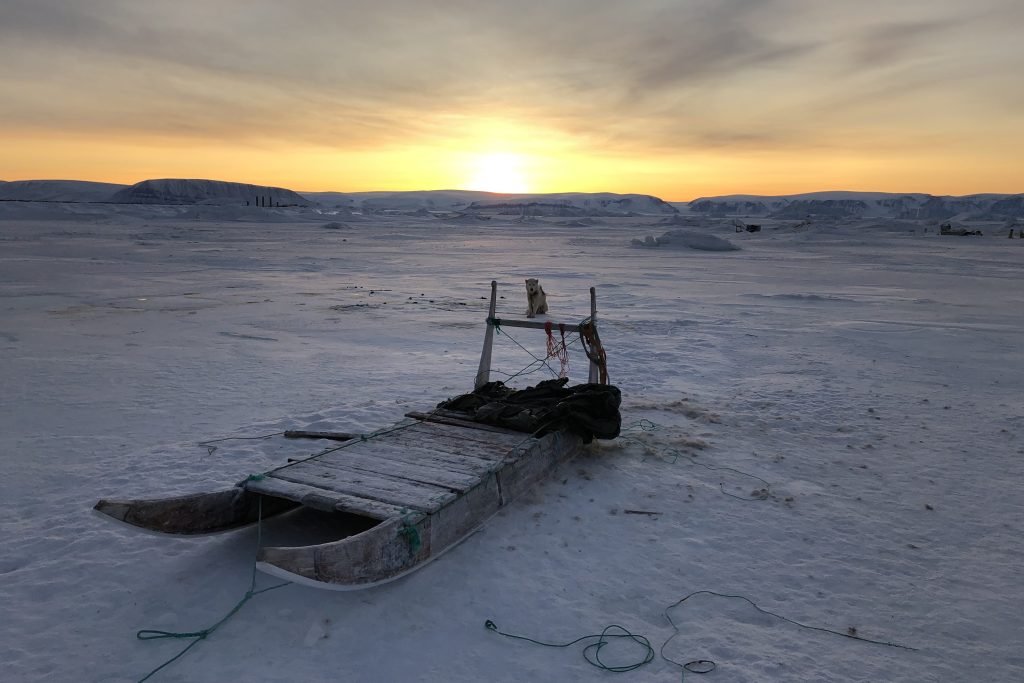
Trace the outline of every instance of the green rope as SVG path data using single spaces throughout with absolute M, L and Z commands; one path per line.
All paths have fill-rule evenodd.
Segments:
M 147 629 L 140 630 L 135 634 L 138 640 L 177 639 L 191 638 L 192 642 L 175 655 L 151 671 L 138 681 L 143 683 L 158 672 L 183 656 L 194 646 L 211 635 L 223 624 L 238 612 L 249 600 L 257 595 L 290 585 L 291 582 L 285 582 L 258 590 L 255 589 L 256 579 L 256 563 L 254 559 L 249 589 L 238 603 L 223 617 L 210 627 L 198 631 L 184 632 L 176 632 Z M 257 551 L 261 546 L 262 496 L 258 504 L 257 533 Z M 249 476 L 249 480 L 258 480 L 263 478 L 263 474 L 254 474 Z
M 419 531 L 415 525 L 410 523 L 409 518 L 412 513 L 408 509 L 404 508 L 400 511 L 403 516 L 402 520 L 403 524 L 398 531 L 398 535 L 406 538 L 412 555 L 417 554 L 422 546 L 421 537 Z
M 680 606 L 692 597 L 700 595 L 708 595 L 716 597 L 743 601 L 759 612 L 803 629 L 821 632 L 872 644 L 911 651 L 918 651 L 918 648 L 892 642 L 872 639 L 850 633 L 805 624 L 761 607 L 748 597 L 741 595 L 726 594 L 708 590 L 699 590 L 690 593 L 665 608 L 663 614 L 674 630 L 673 635 L 669 637 L 661 647 L 662 657 L 671 662 L 681 666 L 682 665 L 665 656 L 664 652 L 669 643 L 681 634 L 679 627 L 671 615 L 671 611 Z
M 548 643 L 524 636 L 502 632 L 492 620 L 486 620 L 484 625 L 487 629 L 505 637 L 524 641 L 547 647 L 565 648 L 586 640 L 597 639 L 584 648 L 583 655 L 587 662 L 600 669 L 616 673 L 632 671 L 646 665 L 654 659 L 655 652 L 646 636 L 631 633 L 623 627 L 616 624 L 609 625 L 599 634 L 582 636 L 568 643 Z M 871 644 L 918 652 L 917 648 L 892 642 L 872 639 L 853 634 L 805 624 L 760 607 L 752 600 L 742 595 L 731 595 L 708 590 L 700 590 L 692 592 L 665 608 L 663 614 L 675 632 L 661 646 L 659 651 L 663 660 L 680 668 L 681 682 L 685 683 L 685 673 L 703 674 L 712 673 L 718 665 L 711 659 L 696 659 L 684 662 L 666 655 L 666 649 L 682 632 L 677 622 L 672 617 L 671 611 L 680 607 L 693 596 L 706 595 L 743 601 L 759 612 L 804 629 L 835 635 Z M 636 662 L 613 666 L 601 661 L 600 650 L 615 638 L 627 638 L 643 648 L 644 657 Z
M 267 439 L 273 436 L 284 434 L 284 431 L 259 436 L 245 437 L 227 437 L 209 440 L 202 442 L 198 442 L 197 445 L 205 447 L 208 449 L 208 455 L 212 455 L 218 448 L 217 446 L 212 446 L 211 444 L 231 440 L 260 440 Z
M 601 670 L 617 673 L 633 671 L 651 662 L 655 655 L 655 651 L 650 642 L 645 636 L 631 633 L 628 629 L 616 624 L 612 624 L 604 628 L 600 634 L 585 635 L 567 643 L 547 643 L 529 637 L 502 632 L 492 620 L 486 620 L 484 625 L 487 629 L 505 637 L 520 640 L 547 647 L 558 648 L 566 648 L 586 640 L 597 639 L 585 646 L 582 652 L 584 659 L 593 666 Z M 626 639 L 640 646 L 643 657 L 634 662 L 615 665 L 608 664 L 601 659 L 601 650 L 615 639 Z
M 288 585 L 291 582 L 287 582 L 256 591 L 249 589 L 244 596 L 224 617 L 208 628 L 193 632 L 174 632 L 146 629 L 141 630 L 136 633 L 137 640 L 151 640 L 169 638 L 175 639 L 180 638 L 193 638 L 193 641 L 177 654 L 140 679 L 139 683 L 143 683 L 155 674 L 184 655 L 199 642 L 205 639 L 237 612 L 248 600 L 257 595 Z

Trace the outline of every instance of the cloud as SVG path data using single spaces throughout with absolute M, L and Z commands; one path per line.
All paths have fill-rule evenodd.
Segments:
M 183 0 L 174 4 L 152 0 L 93 0 L 76 4 L 52 0 L 6 0 L 0 30 L 1 87 L 15 95 L 0 106 L 5 128 L 74 131 L 98 135 L 140 135 L 244 141 L 274 138 L 325 147 L 357 148 L 443 140 L 459 133 L 447 124 L 454 117 L 502 118 L 523 126 L 560 132 L 575 145 L 627 151 L 739 148 L 761 149 L 830 144 L 861 120 L 883 121 L 890 103 L 943 97 L 941 73 L 963 85 L 976 101 L 998 96 L 992 79 L 972 79 L 980 72 L 1012 79 L 1024 66 L 1010 18 L 1020 18 L 1019 2 L 977 0 L 967 12 L 958 0 L 909 0 L 896 4 L 874 0 L 845 4 L 803 0 L 561 0 L 477 3 L 469 0 L 303 0 L 286 4 L 267 0 Z

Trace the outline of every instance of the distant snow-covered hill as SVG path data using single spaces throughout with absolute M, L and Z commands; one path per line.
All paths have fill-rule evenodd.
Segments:
M 985 220 L 1000 220 L 1024 217 L 1024 195 L 977 194 L 958 197 L 913 193 L 907 194 L 834 191 L 779 196 L 733 195 L 695 199 L 688 204 L 691 212 L 718 216 L 737 215 L 760 216 L 785 219 L 800 219 L 810 217 L 837 218 L 880 218 L 943 220 L 954 218 Z
M 310 204 L 308 200 L 295 192 L 284 188 L 202 179 L 153 179 L 140 182 L 116 192 L 109 200 L 116 203 L 147 204 L 204 204 L 270 206 L 304 206 Z
M 119 184 L 69 180 L 22 180 L 5 182 L 0 181 L 0 200 L 16 201 L 71 202 L 105 202 L 117 191 L 127 186 Z
M 477 213 L 516 215 L 578 216 L 585 215 L 620 215 L 632 213 L 653 213 L 674 214 L 678 209 L 656 197 L 637 194 L 592 193 L 506 194 L 462 190 L 437 190 L 429 191 L 340 193 L 336 192 L 305 192 L 303 197 L 327 207 L 358 209 L 366 211 L 413 211 L 423 209 L 441 211 L 471 211 Z
M 586 216 L 644 214 L 673 214 L 678 211 L 675 207 L 657 197 L 637 194 L 593 193 L 554 193 L 537 195 L 509 195 L 503 198 L 478 201 L 469 206 L 470 210 L 503 214 L 522 215 Z
M 507 195 L 476 191 L 460 190 L 435 190 L 433 191 L 397 191 L 337 192 L 302 192 L 302 196 L 325 207 L 358 209 L 368 211 L 415 211 L 421 209 L 443 211 L 451 211 L 462 210 L 475 201 L 483 199 L 501 198 Z

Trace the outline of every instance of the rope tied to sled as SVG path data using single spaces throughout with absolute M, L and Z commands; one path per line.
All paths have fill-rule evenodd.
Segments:
M 252 568 L 250 586 L 240 601 L 224 616 L 211 626 L 197 631 L 179 632 L 145 629 L 137 631 L 136 638 L 140 640 L 179 639 L 191 638 L 192 642 L 175 655 L 151 671 L 138 681 L 145 682 L 158 672 L 183 656 L 193 647 L 201 641 L 206 639 L 233 616 L 253 597 L 292 584 L 288 581 L 264 588 L 256 590 L 256 563 L 254 559 Z M 256 528 L 257 532 L 257 550 L 261 547 L 262 507 L 262 497 L 260 497 L 258 503 Z M 247 480 L 258 480 L 263 478 L 264 474 L 251 474 Z
M 566 327 L 564 323 L 559 323 L 558 326 L 561 338 L 560 342 L 556 341 L 553 334 L 553 323 L 550 321 L 545 321 L 544 328 L 547 339 L 546 352 L 547 350 L 547 358 L 556 358 L 560 364 L 559 378 L 563 378 L 568 377 L 569 369 L 569 361 L 567 344 L 565 339 Z
M 404 508 L 400 512 L 403 514 L 402 525 L 398 530 L 398 535 L 405 538 L 408 543 L 411 554 L 416 555 L 422 546 L 422 540 L 418 529 L 410 520 L 411 511 Z
M 609 377 L 607 367 L 607 356 L 592 318 L 588 318 L 579 325 L 579 335 L 586 354 L 590 360 L 598 366 L 599 370 L 599 383 L 605 385 L 609 384 Z

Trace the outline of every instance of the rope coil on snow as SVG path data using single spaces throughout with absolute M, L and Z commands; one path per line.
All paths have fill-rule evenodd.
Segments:
M 599 669 L 615 673 L 633 671 L 647 664 L 654 659 L 655 651 L 649 640 L 643 635 L 635 634 L 615 623 L 605 627 L 600 634 L 585 635 L 567 643 L 548 643 L 525 636 L 502 632 L 493 621 L 488 619 L 484 624 L 487 629 L 508 638 L 522 640 L 545 647 L 560 648 L 566 648 L 586 640 L 597 639 L 585 646 L 582 652 L 583 656 L 588 663 Z M 613 639 L 626 639 L 640 646 L 642 654 L 640 659 L 631 663 L 612 665 L 601 660 L 601 649 L 611 643 Z

